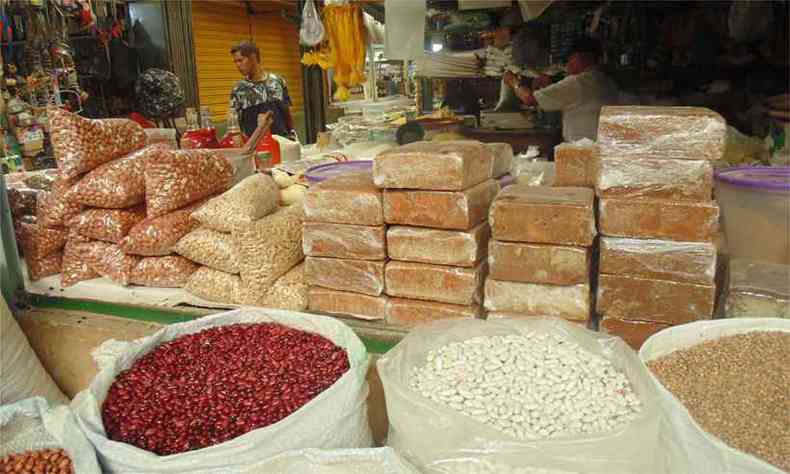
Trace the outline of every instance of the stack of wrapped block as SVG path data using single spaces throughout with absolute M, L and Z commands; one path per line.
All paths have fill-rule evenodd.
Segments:
M 490 273 L 485 286 L 485 307 L 489 312 L 488 319 L 516 317 L 552 316 L 587 325 L 591 316 L 591 251 L 596 235 L 593 189 L 578 187 L 535 187 L 514 184 L 501 192 L 491 208 L 489 220 L 492 232 L 488 258 Z
M 637 349 L 652 334 L 666 327 L 713 317 L 715 299 L 716 248 L 713 242 L 718 230 L 719 209 L 712 197 L 713 173 L 712 161 L 722 158 L 726 136 L 726 124 L 722 117 L 708 109 L 689 107 L 605 107 L 601 113 L 598 136 L 599 156 L 596 193 L 600 199 L 599 217 L 601 235 L 597 311 L 601 316 L 600 329 L 621 337 Z
M 594 188 L 597 174 L 597 161 L 598 153 L 597 144 L 592 140 L 585 138 L 577 141 L 563 143 L 554 147 L 555 171 L 554 186 L 565 187 L 583 187 Z

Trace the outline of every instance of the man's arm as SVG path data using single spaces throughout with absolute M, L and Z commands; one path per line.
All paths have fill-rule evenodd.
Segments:
M 517 76 L 508 70 L 503 77 L 505 84 L 512 88 L 516 96 L 520 99 L 523 104 L 530 106 L 537 104 L 536 100 L 531 89 L 527 87 L 519 85 Z

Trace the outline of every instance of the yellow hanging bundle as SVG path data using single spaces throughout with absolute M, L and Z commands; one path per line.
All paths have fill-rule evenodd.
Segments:
M 308 61 L 312 64 L 317 64 L 324 69 L 334 68 L 334 82 L 338 85 L 334 96 L 336 100 L 343 101 L 350 97 L 349 88 L 362 84 L 366 80 L 365 67 L 367 40 L 367 35 L 361 7 L 355 3 L 344 5 L 329 5 L 324 8 L 323 19 L 327 40 L 318 53 L 314 53 L 306 53 L 303 62 Z M 316 55 L 308 57 L 309 54 Z

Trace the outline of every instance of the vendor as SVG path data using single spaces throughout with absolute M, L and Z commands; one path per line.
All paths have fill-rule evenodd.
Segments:
M 563 137 L 566 142 L 579 140 L 583 138 L 596 139 L 600 111 L 602 106 L 617 104 L 618 92 L 615 84 L 598 67 L 599 50 L 597 42 L 586 38 L 577 42 L 566 67 L 568 76 L 557 83 L 549 85 L 551 80 L 544 76 L 536 78 L 533 82 L 533 88 L 519 85 L 517 76 L 509 72 L 504 75 L 505 83 L 513 89 L 518 98 L 526 105 L 536 105 L 547 111 L 563 111 Z
M 234 63 L 244 78 L 236 83 L 230 95 L 230 107 L 236 111 L 241 130 L 246 137 L 250 137 L 256 128 L 258 115 L 270 111 L 274 119 L 270 130 L 272 134 L 281 136 L 296 140 L 296 134 L 290 109 L 291 101 L 284 79 L 263 69 L 261 64 L 260 51 L 254 43 L 249 41 L 243 41 L 230 50 Z

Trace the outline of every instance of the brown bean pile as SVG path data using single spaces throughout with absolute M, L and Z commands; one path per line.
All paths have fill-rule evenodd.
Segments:
M 141 258 L 137 256 L 124 254 L 118 245 L 97 241 L 90 244 L 94 247 L 87 252 L 88 258 L 88 265 L 103 277 L 105 277 L 121 285 L 128 285 L 131 281 L 132 274 Z
M 43 191 L 38 193 L 36 208 L 36 215 L 39 223 L 47 227 L 67 227 L 70 221 L 82 211 L 83 205 L 71 202 L 70 197 L 70 193 L 78 179 L 67 179 L 59 178 L 55 180 L 50 192 Z
M 63 449 L 44 449 L 42 450 L 31 450 L 20 453 L 10 454 L 0 459 L 0 473 L 65 474 L 73 474 L 74 471 L 71 459 Z
M 67 231 L 62 228 L 50 228 L 39 225 L 38 223 L 32 224 L 24 222 L 19 222 L 19 227 L 18 232 L 25 256 L 29 259 L 38 259 L 46 257 L 62 249 L 65 244 L 67 235 Z
M 198 227 L 199 222 L 191 217 L 192 212 L 204 203 L 200 202 L 158 217 L 148 218 L 135 225 L 120 243 L 122 250 L 126 253 L 145 256 L 164 256 L 173 252 L 177 242 L 187 234 Z
M 648 363 L 649 367 L 665 387 L 676 396 L 705 431 L 719 438 L 730 446 L 760 458 L 786 471 L 790 471 L 790 333 L 776 332 L 754 332 L 722 338 L 678 351 Z
M 60 250 L 57 252 L 45 257 L 37 259 L 30 259 L 26 260 L 28 270 L 28 274 L 31 281 L 39 280 L 45 277 L 60 273 L 61 269 L 63 254 Z
M 130 276 L 130 282 L 137 285 L 155 287 L 160 287 L 179 288 L 184 286 L 187 282 L 192 274 L 199 269 L 198 265 L 183 257 L 175 255 L 170 256 L 154 257 L 146 257 L 141 259 L 133 269 Z
M 87 242 L 81 241 L 81 238 L 71 238 L 71 236 L 64 247 L 61 274 L 61 285 L 65 288 L 73 285 L 81 281 L 94 279 L 100 276 L 90 265 L 90 253 L 94 248 L 93 242 Z
M 89 238 L 113 243 L 119 243 L 129 232 L 134 226 L 145 218 L 145 209 L 141 206 L 131 207 L 133 208 L 121 209 L 103 209 L 97 208 L 89 209 L 81 213 L 77 218 L 72 221 L 74 228 L 82 235 Z

